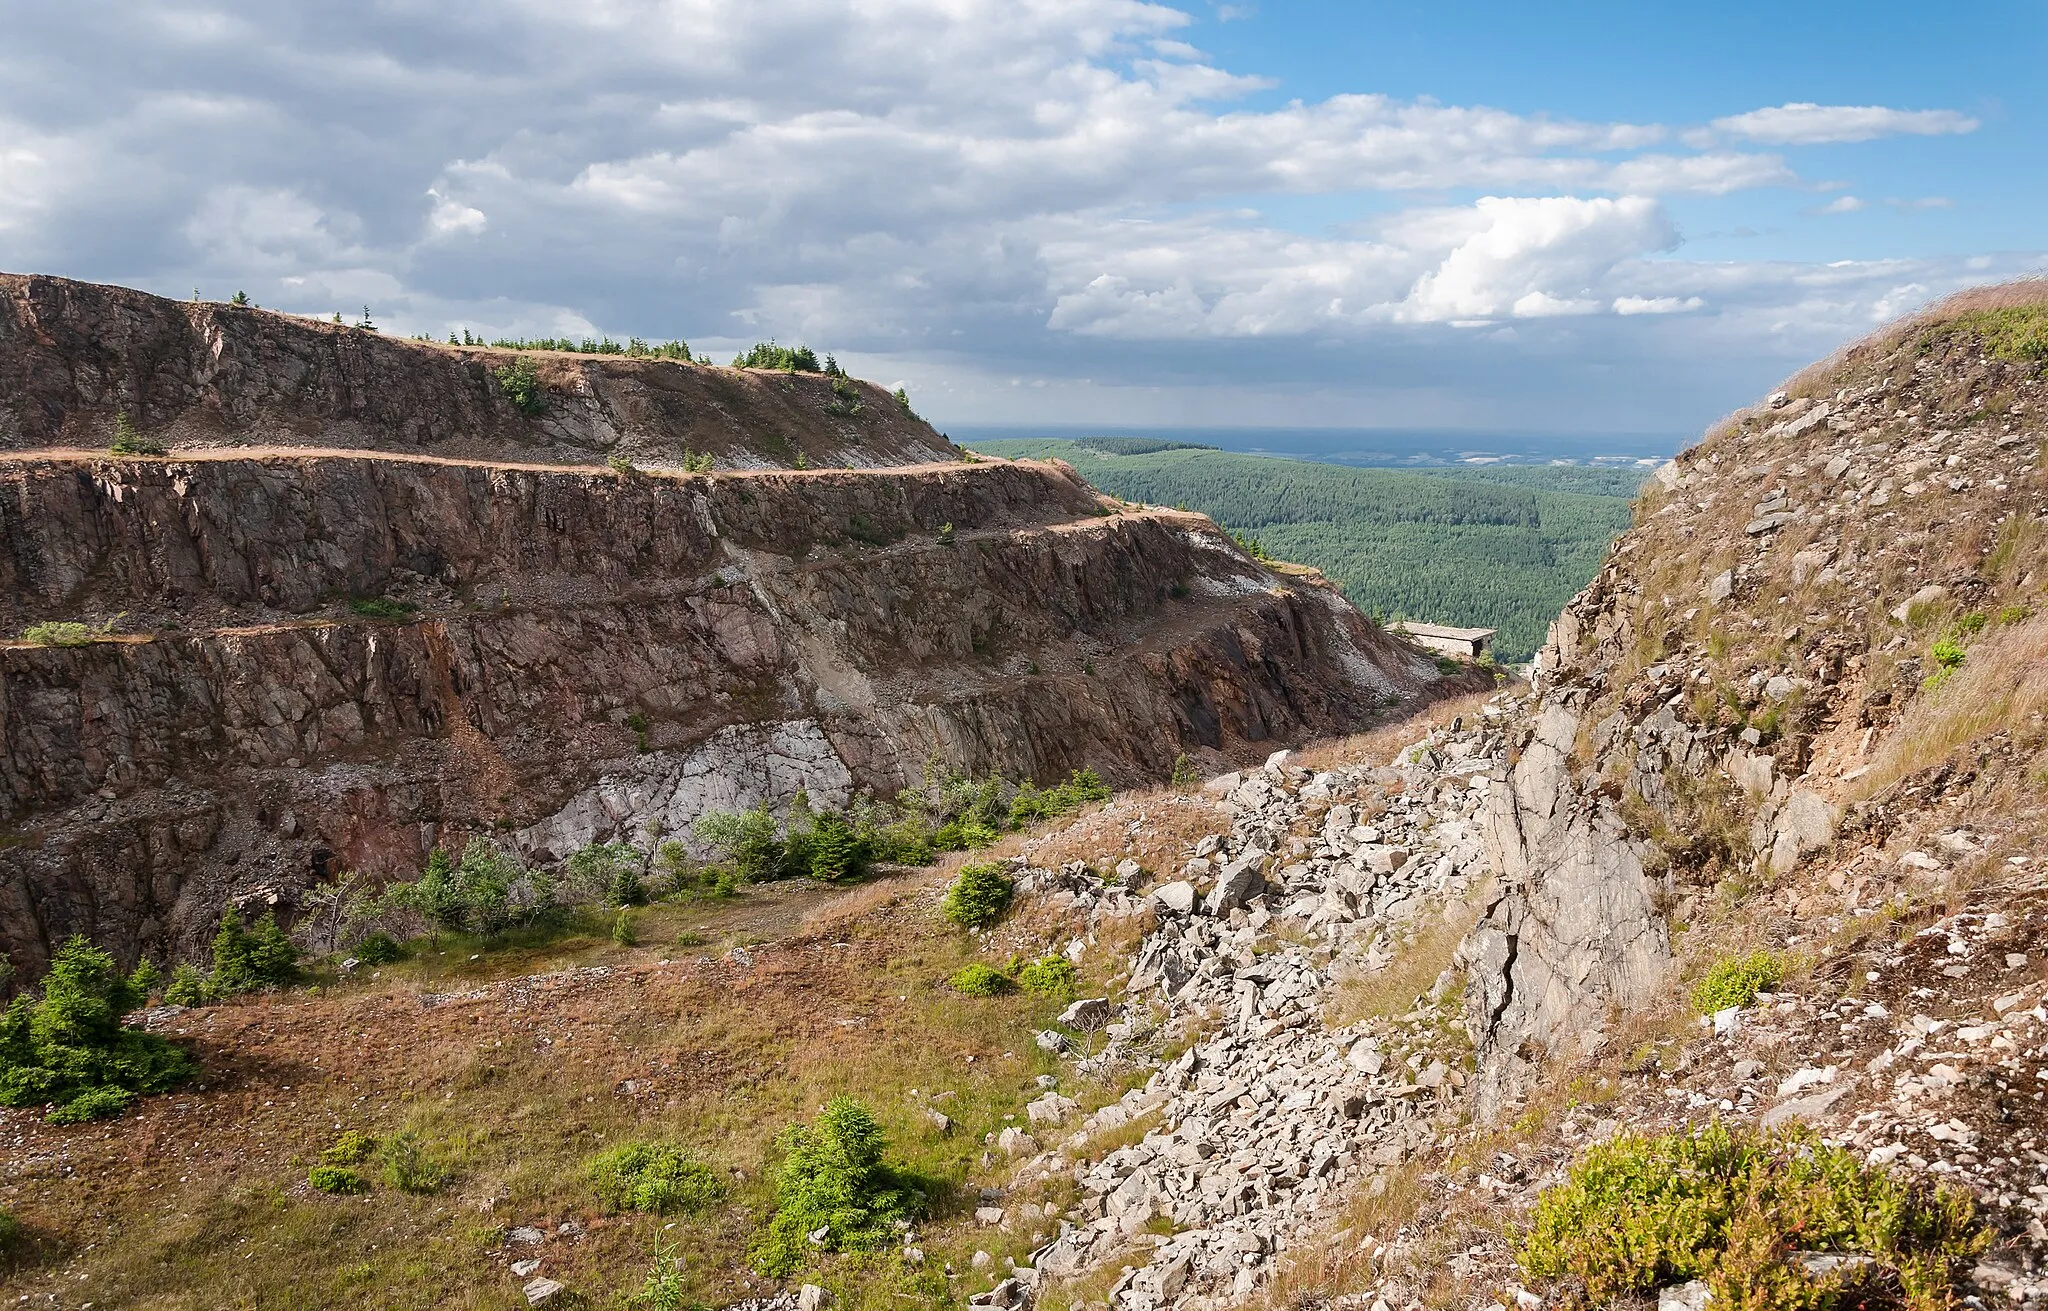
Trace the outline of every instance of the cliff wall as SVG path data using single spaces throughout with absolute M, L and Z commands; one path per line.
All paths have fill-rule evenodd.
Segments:
M 1432 662 L 1380 633 L 1316 578 L 1269 573 L 1201 516 L 1115 507 L 1059 465 L 991 463 L 883 470 L 665 476 L 345 453 L 242 456 L 224 450 L 189 459 L 13 456 L 0 466 L 0 553 L 10 632 L 42 620 L 117 621 L 100 639 L 76 648 L 15 642 L 0 650 L 0 946 L 32 973 L 50 944 L 77 930 L 130 954 L 161 943 L 189 951 L 205 938 L 224 898 L 264 888 L 282 895 L 342 868 L 410 874 L 433 843 L 489 827 L 543 858 L 598 840 L 676 835 L 706 808 L 784 801 L 800 786 L 827 802 L 904 786 L 934 754 L 954 767 L 1048 780 L 1085 764 L 1122 783 L 1162 777 L 1180 751 L 1249 759 L 1293 739 L 1340 730 L 1436 678 Z M 352 604 L 372 597 L 392 615 L 362 615 Z
M 1601 574 L 1561 613 L 1537 662 L 1538 705 L 1519 725 L 1489 797 L 1488 854 L 1501 880 L 1486 916 L 1462 948 L 1471 972 L 1467 1019 L 1480 1052 L 1482 1111 L 1497 1113 L 1525 1091 L 1544 1058 L 1598 1049 L 1617 1019 L 1675 985 L 1674 926 L 1710 924 L 1710 938 L 1774 947 L 1811 943 L 1863 912 L 1938 895 L 1950 862 L 1926 853 L 1971 854 L 2031 840 L 2041 813 L 2022 804 L 2042 729 L 2038 692 L 2044 581 L 2048 581 L 2048 486 L 2040 461 L 2046 382 L 2036 341 L 2048 319 L 2042 288 L 2025 284 L 1980 292 L 1899 324 L 1794 379 L 1764 403 L 1734 415 L 1656 474 Z
M 121 412 L 145 435 L 173 446 L 353 447 L 470 458 L 600 464 L 614 454 L 652 465 L 675 464 L 685 449 L 715 456 L 723 467 L 789 467 L 801 454 L 809 465 L 871 467 L 956 458 L 947 441 L 872 383 L 813 375 L 710 367 L 674 361 L 544 352 L 531 353 L 544 385 L 542 413 L 529 415 L 514 407 L 495 378 L 514 353 L 409 340 L 250 307 L 169 300 L 128 289 L 37 275 L 0 274 L 0 450 L 51 448 L 105 449 Z

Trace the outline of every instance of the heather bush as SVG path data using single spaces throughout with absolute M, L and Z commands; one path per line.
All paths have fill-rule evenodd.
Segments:
M 701 1212 L 723 1200 L 727 1190 L 722 1178 L 680 1144 L 642 1141 L 624 1143 L 601 1152 L 588 1161 L 583 1170 L 601 1201 L 613 1211 L 638 1211 L 660 1214 Z
M 1557 1282 L 1562 1305 L 1577 1308 L 1644 1296 L 1661 1287 L 1700 1278 L 1708 1284 L 1713 1305 L 1758 1311 L 1811 1311 L 1883 1301 L 1889 1284 L 1914 1311 L 1935 1311 L 1956 1304 L 1955 1278 L 1990 1241 L 1967 1192 L 1947 1185 L 1903 1180 L 1801 1130 L 1770 1133 L 1716 1124 L 1649 1137 L 1626 1135 L 1586 1150 L 1562 1181 L 1542 1193 L 1518 1257 L 1525 1276 Z M 1794 1250 L 1867 1255 L 1871 1263 L 1814 1276 L 1790 1258 Z

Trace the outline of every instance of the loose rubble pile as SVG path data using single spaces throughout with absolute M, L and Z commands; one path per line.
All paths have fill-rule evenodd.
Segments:
M 1039 1284 L 1122 1262 L 1127 1267 L 1108 1294 L 1113 1305 L 1138 1311 L 1226 1306 L 1264 1283 L 1290 1241 L 1310 1232 L 1335 1198 L 1436 1140 L 1432 1122 L 1466 1080 L 1458 1055 L 1435 1025 L 1364 1022 L 1330 1029 L 1318 1015 L 1340 978 L 1385 967 L 1405 936 L 1471 891 L 1484 874 L 1477 816 L 1506 738 L 1497 727 L 1515 704 L 1501 697 L 1473 721 L 1431 733 L 1388 764 L 1311 773 L 1276 756 L 1264 769 L 1212 781 L 1232 816 L 1232 830 L 1197 842 L 1179 876 L 1148 889 L 1158 922 L 1138 950 L 1122 1019 L 1105 1026 L 1111 1041 L 1095 1064 L 1125 1060 L 1143 1038 L 1203 1037 L 1137 1089 L 1086 1118 L 1071 1141 L 1024 1164 L 1020 1182 L 1071 1171 L 1084 1199 L 1029 1268 L 975 1300 L 982 1305 L 1020 1305 Z M 1132 893 L 1076 864 L 1057 870 L 1026 869 L 1019 890 L 1100 917 L 1121 917 L 1146 908 Z M 1089 1162 L 1087 1141 L 1149 1116 L 1158 1121 L 1140 1140 Z M 1029 1108 L 1034 1125 L 1065 1119 L 1074 1103 L 1053 1091 Z M 1000 1146 L 1030 1151 L 1029 1137 L 1013 1128 Z M 1091 1029 L 1090 1016 L 1062 1017 Z

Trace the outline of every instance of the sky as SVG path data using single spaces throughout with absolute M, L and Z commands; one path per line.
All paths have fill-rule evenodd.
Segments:
M 0 266 L 222 300 L 238 289 L 275 310 L 371 317 L 388 333 L 681 337 L 721 362 L 759 338 L 832 350 L 852 372 L 906 390 L 937 425 L 1265 426 L 1684 434 L 1757 397 L 1799 366 L 1948 291 L 2048 267 L 2046 7 L 2037 2 L 1722 4 L 1051 0 L 391 0 L 335 4 L 0 0 Z

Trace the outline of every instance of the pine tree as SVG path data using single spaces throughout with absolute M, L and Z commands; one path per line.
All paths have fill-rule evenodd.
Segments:
M 263 984 L 270 986 L 283 986 L 295 980 L 298 974 L 298 950 L 278 924 L 274 912 L 266 912 L 252 935 L 249 956 L 251 967 Z
M 809 874 L 816 879 L 828 882 L 837 881 L 859 872 L 859 845 L 856 836 L 843 818 L 830 812 L 815 817 L 812 827 L 809 844 Z
M 212 946 L 214 965 L 213 987 L 221 995 L 232 995 L 253 990 L 261 984 L 252 959 L 253 944 L 252 936 L 245 930 L 239 910 L 231 905 L 223 915 Z

